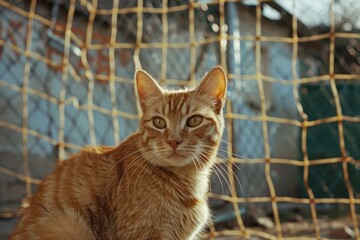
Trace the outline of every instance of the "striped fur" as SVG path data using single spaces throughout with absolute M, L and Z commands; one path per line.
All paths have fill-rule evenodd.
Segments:
M 58 164 L 54 172 L 47 176 L 39 187 L 37 193 L 31 198 L 29 207 L 24 209 L 22 218 L 11 236 L 11 240 L 30 239 L 81 239 L 85 240 L 102 239 L 197 239 L 207 222 L 209 217 L 206 194 L 208 189 L 210 171 L 214 161 L 224 127 L 222 111 L 225 96 L 226 78 L 223 70 L 217 67 L 207 74 L 201 84 L 193 90 L 173 91 L 162 90 L 151 77 L 144 72 L 136 73 L 137 91 L 143 111 L 140 130 L 129 137 L 116 148 L 89 148 Z M 194 115 L 202 116 L 202 123 L 196 127 L 187 126 L 187 119 Z M 166 121 L 166 127 L 162 129 L 156 128 L 153 123 L 153 117 L 160 117 Z M 179 139 L 179 145 L 170 144 L 171 139 Z

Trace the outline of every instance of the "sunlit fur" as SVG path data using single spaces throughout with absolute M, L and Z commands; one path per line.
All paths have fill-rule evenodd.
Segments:
M 39 187 L 37 192 L 30 200 L 30 206 L 23 210 L 23 216 L 10 239 L 145 239 L 197 239 L 208 222 L 209 216 L 206 194 L 208 190 L 210 170 L 214 162 L 224 126 L 222 110 L 226 88 L 226 77 L 222 69 L 218 67 L 212 70 L 198 87 L 192 90 L 172 91 L 161 90 L 144 72 L 137 74 L 138 94 L 143 112 L 139 131 L 130 136 L 116 148 L 102 148 L 88 149 L 58 164 L 54 172 L 47 176 Z M 203 120 L 199 126 L 191 128 L 186 123 L 188 118 L 195 115 L 203 116 Z M 152 120 L 155 116 L 166 120 L 166 126 L 163 130 L 155 127 Z M 181 141 L 176 148 L 170 143 L 174 139 Z

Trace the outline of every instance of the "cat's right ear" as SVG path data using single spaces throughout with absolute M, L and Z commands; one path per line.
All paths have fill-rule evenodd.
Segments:
M 139 98 L 141 107 L 144 112 L 145 109 L 147 104 L 148 104 L 153 101 L 151 100 L 155 98 L 157 98 L 163 94 L 161 89 L 157 82 L 152 78 L 149 74 L 142 70 L 137 70 L 135 73 L 136 91 Z

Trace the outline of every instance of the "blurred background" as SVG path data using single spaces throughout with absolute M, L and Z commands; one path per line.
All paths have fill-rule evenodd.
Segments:
M 116 145 L 137 129 L 139 116 L 133 88 L 135 65 L 134 59 L 141 62 L 142 67 L 158 80 L 161 85 L 177 89 L 186 86 L 192 86 L 215 65 L 222 65 L 228 73 L 229 83 L 227 103 L 225 107 L 226 129 L 219 153 L 219 162 L 214 168 L 209 195 L 209 200 L 213 215 L 212 222 L 204 238 L 231 239 L 298 239 L 303 236 L 309 239 L 359 239 L 360 167 L 360 2 L 356 0 L 245 0 L 241 1 L 177 0 L 122 1 L 114 0 L 7 0 L 0 0 L 0 239 L 6 239 L 18 220 L 18 212 L 26 198 L 32 195 L 43 177 L 53 170 L 54 163 L 87 146 L 102 145 Z

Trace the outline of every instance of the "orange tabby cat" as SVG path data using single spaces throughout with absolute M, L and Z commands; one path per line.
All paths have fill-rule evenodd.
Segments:
M 117 147 L 113 149 L 85 150 L 58 165 L 55 171 L 46 177 L 31 200 L 28 208 L 24 209 L 22 218 L 10 239 L 74 239 L 78 240 L 97 239 L 162 239 L 166 240 L 179 239 L 196 239 L 207 223 L 209 216 L 206 194 L 208 190 L 210 170 L 214 163 L 224 127 L 222 108 L 224 104 L 227 82 L 225 73 L 221 67 L 215 67 L 204 78 L 197 88 L 190 90 L 170 91 L 164 90 L 144 71 L 137 71 L 135 75 L 137 90 L 143 112 L 139 131 L 133 134 Z

